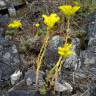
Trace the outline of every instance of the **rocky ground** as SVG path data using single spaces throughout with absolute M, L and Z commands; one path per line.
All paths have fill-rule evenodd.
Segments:
M 2 14 L 0 14 L 0 96 L 35 96 L 35 70 L 34 72 L 35 66 L 35 60 L 40 50 L 44 36 L 41 36 L 36 39 L 34 39 L 34 35 L 36 31 L 36 28 L 34 28 L 34 23 L 38 21 L 40 22 L 43 20 L 38 18 L 41 13 L 42 8 L 39 6 L 41 8 L 36 8 L 37 5 L 34 7 L 35 11 L 31 10 L 29 12 L 29 10 L 28 6 L 24 5 L 17 7 L 17 15 L 12 17 L 7 14 L 9 13 L 5 12 L 2 16 Z M 72 42 L 74 46 L 73 49 L 75 53 L 69 58 L 65 61 L 63 65 L 59 83 L 58 85 L 60 88 L 56 91 L 59 91 L 56 96 L 96 96 L 96 13 L 94 12 L 87 15 L 85 20 L 82 25 L 78 31 L 80 34 L 72 37 Z M 39 81 L 39 85 L 42 86 L 44 85 L 44 75 L 45 77 L 47 71 L 52 68 L 58 59 L 57 47 L 62 46 L 63 42 L 62 34 L 60 33 L 56 33 L 50 38 L 49 42 L 46 53 L 45 52 L 44 60 L 42 68 L 42 71 L 40 72 Z M 16 30 L 17 33 L 13 35 L 9 35 L 7 25 L 11 20 L 15 20 L 16 19 L 20 19 L 23 24 L 22 28 L 18 30 Z M 42 95 L 36 94 L 36 96 L 52 96 L 51 92 L 47 92 L 46 95 Z M 16 73 L 20 74 L 17 76 L 13 75 Z M 80 22 L 77 23 L 81 23 L 82 19 L 76 18 L 79 19 Z M 61 89 L 66 88 L 65 91 Z M 67 86 L 69 83 L 70 87 Z M 74 31 L 72 28 L 72 32 Z M 0 13 L 2 13 L 1 10 Z M 16 77 L 15 79 L 13 78 Z

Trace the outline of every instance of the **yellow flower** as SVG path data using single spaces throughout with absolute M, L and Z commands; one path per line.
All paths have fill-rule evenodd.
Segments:
M 8 24 L 8 27 L 11 28 L 18 28 L 22 26 L 22 23 L 18 20 L 16 20 Z
M 54 27 L 55 23 L 57 23 L 60 19 L 60 18 L 56 13 L 52 13 L 48 16 L 46 15 L 42 15 L 42 17 L 44 18 L 44 22 L 47 26 L 49 30 L 50 29 Z
M 80 6 L 76 6 L 66 5 L 61 5 L 63 6 L 59 6 L 59 8 L 64 15 L 67 16 L 71 16 L 75 14 L 80 8 Z
M 63 46 L 65 47 L 58 47 L 58 54 L 64 57 L 65 59 L 69 57 L 73 54 L 73 51 L 71 50 L 72 46 L 72 44 L 68 44 L 68 43 Z
M 35 26 L 36 27 L 38 28 L 40 25 L 39 23 L 36 23 Z

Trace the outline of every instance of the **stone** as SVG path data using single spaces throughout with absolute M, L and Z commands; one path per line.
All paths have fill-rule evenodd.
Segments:
M 0 36 L 3 36 L 4 34 L 5 29 L 1 27 L 0 30 Z
M 16 71 L 10 76 L 11 80 L 11 84 L 14 85 L 17 81 L 18 83 L 18 81 L 20 78 L 22 74 L 23 73 L 19 70 L 20 71 Z
M 27 86 L 32 86 L 34 88 L 35 87 L 36 77 L 35 71 L 31 69 L 29 69 L 25 74 L 25 79 Z M 44 85 L 44 81 L 43 76 L 44 73 L 40 71 L 39 76 L 39 86 L 43 86 Z
M 58 82 L 56 82 L 55 85 L 55 91 L 60 92 L 69 91 L 67 92 L 72 92 L 73 88 L 72 87 L 69 83 L 65 82 L 62 83 L 64 84 L 62 84 Z
M 4 15 L 0 15 L 0 26 L 3 26 L 8 24 L 11 20 L 7 15 L 2 16 Z
M 0 37 L 0 87 L 2 87 L 6 86 L 6 83 L 7 85 L 10 80 L 10 77 L 14 72 L 20 68 L 21 64 L 21 62 L 18 51 L 16 53 L 17 48 L 16 45 L 11 42 L 7 41 L 4 37 Z M 14 46 L 14 50 L 13 49 Z M 13 51 L 15 50 L 15 52 Z
M 92 37 L 96 38 L 96 13 L 93 13 L 88 16 L 88 21 L 89 19 L 87 26 L 86 25 L 87 36 L 88 40 Z
M 89 48 L 92 47 L 96 46 L 96 38 L 90 38 L 89 43 L 88 41 L 88 46 Z
M 10 16 L 16 16 L 16 8 L 15 10 L 14 6 L 10 7 L 9 6 L 8 11 Z
M 9 96 L 8 93 L 9 92 L 1 91 L 0 89 L 0 96 Z
M 81 59 L 82 65 L 87 66 L 85 67 L 92 65 L 95 65 L 96 61 L 96 54 L 93 52 L 89 50 L 84 50 L 86 51 L 82 51 L 81 54 Z M 94 66 L 94 67 L 95 67 L 96 66 Z
M 66 61 L 64 63 L 64 68 L 68 68 L 74 70 L 76 65 L 78 65 L 78 58 L 76 53 L 73 54 L 73 55 L 66 59 Z
M 88 49 L 82 52 L 81 53 L 81 57 L 80 55 L 81 59 L 81 65 L 82 63 L 81 68 L 84 72 L 88 72 L 90 75 L 94 76 L 93 75 L 96 77 L 96 70 L 95 72 L 96 66 L 96 53 L 95 53 L 92 51 Z M 91 77 L 93 78 L 95 77 Z
M 32 89 L 32 87 L 27 86 L 24 79 L 22 80 L 18 82 L 17 81 L 17 85 L 16 83 L 12 88 L 8 90 L 7 94 L 9 95 L 7 96 L 34 96 L 35 92 L 36 91 Z
M 14 90 L 10 92 L 7 94 L 10 96 L 33 96 L 33 93 L 28 91 L 29 90 Z
M 16 6 L 24 4 L 25 2 L 22 1 L 24 0 L 17 0 L 19 1 L 15 0 L 0 0 L 0 10 L 8 8 L 11 4 L 12 5 Z
M 80 52 L 81 62 L 82 66 L 81 64 L 81 69 L 84 71 L 89 72 L 89 74 L 93 76 L 94 75 L 95 77 L 96 73 L 96 70 L 95 72 L 96 66 L 96 14 L 95 13 L 91 13 L 88 17 L 88 23 L 86 27 L 87 35 L 88 45 L 86 49 L 86 50 Z
M 47 67 L 51 68 L 55 65 L 53 64 L 56 64 L 57 60 L 58 62 L 59 56 L 57 50 L 57 49 L 59 46 L 63 46 L 64 41 L 62 40 L 64 39 L 59 36 L 55 36 L 53 37 L 49 40 L 49 44 L 46 51 L 44 59 L 44 64 L 48 66 Z
M 90 82 L 89 88 L 89 92 L 90 96 L 96 96 L 96 81 L 95 81 L 91 83 Z
M 88 43 L 88 49 L 93 52 L 96 53 L 96 38 L 90 38 L 89 42 Z

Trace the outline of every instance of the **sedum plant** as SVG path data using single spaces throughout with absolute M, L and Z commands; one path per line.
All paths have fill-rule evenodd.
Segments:
M 38 89 L 38 84 L 39 72 L 43 59 L 46 49 L 47 45 L 48 45 L 48 41 L 51 33 L 51 29 L 54 27 L 55 23 L 59 22 L 60 18 L 56 13 L 52 13 L 48 16 L 46 15 L 42 15 L 43 19 L 44 17 L 44 22 L 47 27 L 47 32 L 45 36 L 43 44 L 40 50 L 40 52 L 37 58 L 36 62 L 37 66 L 36 71 L 36 83 Z
M 13 35 L 17 34 L 18 29 L 17 31 L 17 29 L 23 26 L 22 25 L 22 24 L 20 20 L 15 20 L 11 22 L 6 26 L 10 29 L 5 32 L 7 40 L 8 39 L 12 39 L 13 37 Z
M 16 28 L 14 29 L 21 27 L 22 25 L 21 21 L 20 20 L 16 20 L 14 21 L 9 23 L 8 26 L 10 28 Z
M 65 18 L 69 18 L 77 12 L 80 8 L 80 6 L 75 5 L 77 6 L 65 5 L 61 5 L 63 6 L 59 6 L 60 11 L 67 17 Z
M 58 54 L 60 55 L 58 60 L 54 67 L 50 70 L 48 74 L 46 79 L 48 83 L 48 79 L 50 81 L 51 78 L 52 81 L 50 82 L 51 84 L 52 85 L 56 85 L 54 84 L 58 81 L 58 77 L 61 70 L 62 65 L 62 61 L 63 57 L 65 60 L 71 56 L 74 52 L 72 50 L 72 44 L 66 43 L 66 45 L 65 43 L 63 47 L 58 47 Z M 54 81 L 55 79 L 55 82 Z M 55 87 L 56 86 L 54 86 L 54 87 Z
M 75 15 L 75 14 L 80 8 L 80 6 L 78 5 L 74 6 L 68 5 L 63 5 L 58 7 L 60 11 L 64 14 L 67 20 L 67 29 L 66 27 L 67 37 L 68 37 L 69 34 L 68 34 L 70 30 L 69 26 L 70 28 L 70 20 L 73 15 Z M 66 38 L 66 39 L 67 39 L 68 38 Z
M 36 23 L 35 26 L 37 29 L 41 26 L 40 25 L 39 23 Z M 35 38 L 37 38 L 39 34 L 39 33 L 38 29 L 35 35 Z
M 63 47 L 58 47 L 58 54 L 60 55 L 58 60 L 54 67 L 50 70 L 47 76 L 46 81 L 49 82 L 50 80 L 50 84 L 55 86 L 58 80 L 58 77 L 61 71 L 62 64 L 62 60 L 64 57 L 64 61 L 65 60 L 71 56 L 74 52 L 72 50 L 72 44 L 69 44 L 68 42 L 68 38 L 70 38 L 70 33 L 69 35 L 70 31 L 70 20 L 73 15 L 75 15 L 75 14 L 80 8 L 81 7 L 76 5 L 76 6 L 67 5 L 63 5 L 58 7 L 60 10 L 65 16 L 67 20 L 66 37 L 65 35 L 65 38 L 64 36 L 65 42 Z

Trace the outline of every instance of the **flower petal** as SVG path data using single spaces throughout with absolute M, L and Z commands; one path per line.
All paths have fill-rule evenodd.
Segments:
M 73 14 L 77 12 L 80 8 L 80 6 L 75 6 L 72 8 L 72 12 Z

